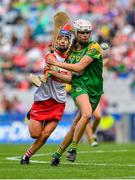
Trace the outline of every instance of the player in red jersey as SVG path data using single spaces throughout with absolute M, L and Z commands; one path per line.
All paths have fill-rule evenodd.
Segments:
M 65 84 L 64 82 L 59 80 L 58 78 L 51 76 L 52 77 L 48 77 L 48 79 L 46 83 L 42 83 L 38 88 L 34 95 L 34 102 L 30 110 L 29 116 L 30 116 L 29 124 L 28 125 L 30 134 L 32 138 L 36 139 L 35 141 L 22 157 L 20 163 L 23 164 L 29 164 L 29 160 L 32 155 L 40 148 L 44 145 L 48 138 L 54 130 L 56 127 L 64 112 L 66 99 L 66 95 Z M 69 46 L 70 42 L 71 34 L 69 31 L 65 30 L 62 29 L 58 37 L 57 42 L 56 49 L 53 54 L 55 57 L 57 61 L 64 62 L 66 57 L 66 52 Z M 64 81 L 68 83 L 70 78 L 70 82 L 71 80 L 71 73 L 64 69 L 60 68 L 59 69 L 58 74 L 65 77 Z

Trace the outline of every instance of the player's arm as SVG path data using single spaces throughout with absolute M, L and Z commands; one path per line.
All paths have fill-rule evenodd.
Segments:
M 47 63 L 53 65 L 66 69 L 70 71 L 73 71 L 78 73 L 84 70 L 93 60 L 92 58 L 88 56 L 84 56 L 80 61 L 79 63 L 74 64 L 70 64 L 56 61 L 55 58 L 49 58 L 48 56 Z
M 103 65 L 106 66 L 106 65 L 109 61 L 109 58 L 104 58 L 103 61 Z
M 53 70 L 49 70 L 49 75 L 50 73 L 53 77 L 54 76 L 63 81 L 66 83 L 71 84 L 72 78 L 72 73 L 70 72 L 65 73 L 67 74 L 63 74 L 57 71 Z
M 109 61 L 109 57 L 108 52 L 105 51 L 105 53 L 104 51 L 102 57 L 103 55 L 103 65 L 106 66 Z
M 75 63 L 77 64 L 72 64 L 57 62 L 54 57 L 49 57 L 48 55 L 47 62 L 49 64 L 50 64 L 66 69 L 70 71 L 73 71 L 79 73 L 82 71 L 91 63 L 96 59 L 99 59 L 101 56 L 101 49 L 98 43 L 93 44 L 92 46 L 88 47 L 88 49 L 85 55 L 80 61 L 81 62 Z

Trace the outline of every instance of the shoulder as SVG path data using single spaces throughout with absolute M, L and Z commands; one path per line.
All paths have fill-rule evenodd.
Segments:
M 87 49 L 86 54 L 88 56 L 89 56 L 94 59 L 100 59 L 102 56 L 102 50 L 100 46 L 97 42 L 90 42 Z
M 56 58 L 56 53 L 55 52 L 51 53 L 52 52 L 46 52 L 45 56 L 44 56 L 46 60 L 49 56 L 51 58 L 52 57 Z
M 100 45 L 98 44 L 100 43 L 94 42 L 93 42 L 89 44 L 88 47 L 88 51 L 92 52 L 90 53 L 95 53 L 96 52 L 101 53 L 102 50 Z

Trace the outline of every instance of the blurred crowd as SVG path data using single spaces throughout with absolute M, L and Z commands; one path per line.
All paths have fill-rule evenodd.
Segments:
M 9 114 L 24 113 L 25 111 L 25 109 L 22 102 L 19 100 L 17 96 L 15 96 L 11 99 L 13 100 L 9 100 L 5 94 L 4 96 L 2 96 L 0 104 L 0 114 L 11 113 Z
M 110 48 L 108 52 L 109 57 L 109 61 L 107 64 L 107 70 L 115 73 L 118 78 L 125 77 L 135 74 L 135 26 L 135 0 L 56 0 L 1 0 L 0 7 L 0 92 L 4 92 L 5 87 L 22 90 L 29 90 L 32 86 L 29 78 L 29 74 L 32 73 L 38 74 L 42 72 L 43 66 L 43 53 L 45 52 L 52 39 L 53 29 L 53 17 L 56 12 L 61 11 L 65 11 L 69 15 L 72 21 L 79 18 L 85 18 L 91 21 L 93 25 L 93 38 L 100 43 L 105 42 L 109 44 Z M 131 90 L 135 91 L 135 77 L 131 85 Z M 17 104 L 17 98 L 16 96 L 13 100 L 13 104 Z M 3 102 L 7 102 L 3 95 Z M 22 111 L 22 107 L 18 110 Z

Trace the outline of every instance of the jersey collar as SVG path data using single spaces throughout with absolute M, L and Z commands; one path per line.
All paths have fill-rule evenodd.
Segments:
M 66 58 L 68 56 L 66 54 L 62 53 L 58 50 L 56 48 L 55 52 L 60 56 L 63 58 Z

